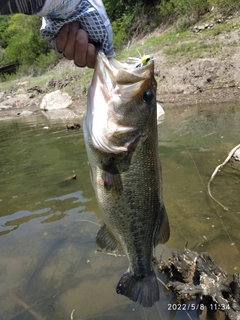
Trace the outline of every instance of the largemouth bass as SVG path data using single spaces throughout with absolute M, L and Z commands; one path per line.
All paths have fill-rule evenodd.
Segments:
M 156 82 L 154 78 L 154 60 L 149 60 L 145 66 L 134 67 L 130 64 L 123 64 L 112 58 L 108 59 L 103 53 L 99 51 L 92 82 L 88 94 L 87 114 L 84 123 L 84 137 L 89 161 L 90 175 L 104 223 L 97 235 L 96 242 L 103 249 L 110 251 L 125 250 L 129 263 L 129 268 L 122 276 L 116 288 L 117 293 L 124 295 L 145 307 L 151 307 L 159 298 L 159 291 L 158 282 L 152 264 L 153 249 L 159 243 L 165 243 L 169 238 L 170 232 L 167 214 L 163 203 L 161 169 L 158 147 L 156 93 Z

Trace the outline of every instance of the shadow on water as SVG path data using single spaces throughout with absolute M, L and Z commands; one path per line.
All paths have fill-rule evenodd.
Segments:
M 177 302 L 174 296 L 160 284 L 161 300 L 152 308 L 146 309 L 115 293 L 115 287 L 121 275 L 127 268 L 126 257 L 116 257 L 96 252 L 95 236 L 99 228 L 97 219 L 98 209 L 90 182 L 82 130 L 66 131 L 64 123 L 56 123 L 40 118 L 35 121 L 14 120 L 2 121 L 0 125 L 0 308 L 0 320 L 28 320 L 41 319 L 54 320 L 69 319 L 72 312 L 74 320 L 139 319 L 166 319 L 173 320 L 197 319 L 197 310 L 181 311 L 169 310 L 171 305 Z M 239 141 L 240 107 L 234 104 L 228 105 L 194 107 L 167 111 L 163 121 L 159 126 L 159 150 L 163 169 L 164 199 L 169 215 L 171 227 L 171 236 L 167 245 L 157 247 L 157 255 L 167 259 L 175 249 L 183 249 L 187 240 L 189 248 L 199 251 L 208 251 L 213 257 L 216 263 L 223 268 L 231 275 L 235 272 L 239 272 L 240 264 L 239 252 L 240 248 L 239 221 L 240 217 L 239 196 L 240 165 L 232 161 L 225 166 L 217 176 L 212 185 L 212 194 L 230 209 L 226 212 L 208 197 L 206 189 L 207 183 L 216 166 L 224 160 L 227 154 Z M 165 283 L 169 280 L 163 275 L 157 275 Z M 77 180 L 71 180 L 72 174 L 77 174 Z M 43 126 L 49 126 L 49 130 L 43 130 Z

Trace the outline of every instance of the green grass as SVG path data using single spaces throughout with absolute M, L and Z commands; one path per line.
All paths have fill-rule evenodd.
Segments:
M 170 29 L 159 36 L 155 36 L 141 41 L 134 44 L 128 49 L 123 50 L 120 54 L 117 55 L 117 59 L 125 59 L 130 56 L 133 57 L 139 57 L 139 55 L 150 54 L 150 55 L 162 50 L 167 57 L 170 64 L 175 60 L 180 63 L 188 60 L 200 58 L 209 58 L 216 57 L 221 51 L 225 43 L 222 42 L 229 32 L 240 29 L 239 19 L 229 19 L 231 20 L 221 23 L 216 23 L 212 28 L 206 29 L 198 33 L 194 33 L 191 28 L 186 29 L 182 28 L 182 29 L 176 28 L 177 24 Z M 235 40 L 228 41 L 226 52 L 223 54 L 233 54 L 235 48 L 239 46 L 239 43 Z M 208 22 L 213 21 L 217 21 L 217 16 L 214 20 L 214 15 L 212 15 Z M 205 21 L 201 21 L 196 25 L 201 25 L 207 22 Z M 221 34 L 222 39 L 218 38 Z
M 174 46 L 184 40 L 184 41 L 188 41 L 192 39 L 194 39 L 195 35 L 191 32 L 189 30 L 179 31 L 178 31 L 174 29 L 170 31 L 167 31 L 161 35 L 160 36 L 156 36 L 143 40 L 132 45 L 127 49 L 122 50 L 120 53 L 117 53 L 116 58 L 120 60 L 125 59 L 130 56 L 133 57 L 139 57 L 139 53 L 142 55 L 146 54 L 150 54 L 150 55 L 155 53 L 166 47 L 169 47 Z
M 79 79 L 76 79 L 76 81 L 72 81 L 71 88 L 66 87 L 66 91 L 70 91 L 70 93 L 75 96 L 80 92 L 86 92 L 91 82 L 93 71 L 92 69 L 84 68 L 85 69 L 78 68 L 73 66 L 73 62 L 69 62 L 64 68 L 54 68 L 47 72 L 42 75 L 33 77 L 29 76 L 22 77 L 18 74 L 7 77 L 7 81 L 0 83 L 0 90 L 6 91 L 11 87 L 17 85 L 18 82 L 28 81 L 27 88 L 32 88 L 30 87 L 37 86 L 46 87 L 48 82 L 53 79 L 54 80 L 61 80 L 68 77 L 68 76 L 72 76 L 79 75 Z
M 186 29 L 173 26 L 160 35 L 144 39 L 135 43 L 128 48 L 126 48 L 116 53 L 116 59 L 123 60 L 129 57 L 134 57 L 139 58 L 145 54 L 154 55 L 159 52 L 165 55 L 167 63 L 185 63 L 194 59 L 203 58 L 222 57 L 233 54 L 239 46 L 239 42 L 235 39 L 227 38 L 228 32 L 240 29 L 239 19 L 229 19 L 231 20 L 218 24 L 216 23 L 212 28 L 204 30 L 198 33 L 193 32 L 191 28 Z M 79 95 L 79 92 L 86 93 L 91 82 L 93 71 L 87 68 L 81 69 L 73 66 L 73 62 L 58 68 L 54 68 L 40 76 L 20 78 L 20 74 L 8 77 L 7 81 L 0 83 L 0 90 L 6 90 L 20 81 L 28 81 L 28 88 L 37 85 L 45 87 L 48 82 L 52 79 L 57 80 L 68 76 L 77 74 L 80 76 L 73 85 L 66 87 L 66 91 L 75 96 Z M 207 22 L 200 21 L 197 25 Z M 210 21 L 214 21 L 213 17 Z
M 196 59 L 199 58 L 203 58 L 207 56 L 210 57 L 214 57 L 221 49 L 221 45 L 218 43 L 213 44 L 215 45 L 210 45 L 207 43 L 203 41 L 195 41 L 191 42 L 181 43 L 180 45 L 173 47 L 171 47 L 164 49 L 164 53 L 168 56 L 173 59 L 180 58 L 180 57 Z
M 159 36 L 152 37 L 150 38 L 134 44 L 128 49 L 123 50 L 117 57 L 119 59 L 124 59 L 130 56 L 139 57 L 139 52 L 141 55 L 148 54 L 153 54 L 163 49 L 163 52 L 167 57 L 171 64 L 173 60 L 180 61 L 177 59 L 183 59 L 183 61 L 199 58 L 212 57 L 216 57 L 220 52 L 222 50 L 223 44 L 217 36 L 222 35 L 226 35 L 231 31 L 240 28 L 240 24 L 234 19 L 220 24 L 216 24 L 211 28 L 203 30 L 199 33 L 195 33 L 190 29 L 178 29 L 175 27 Z M 234 40 L 228 42 L 228 51 L 239 46 L 238 42 Z

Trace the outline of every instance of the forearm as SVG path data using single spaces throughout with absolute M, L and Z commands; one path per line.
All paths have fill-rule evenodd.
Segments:
M 0 14 L 20 13 L 31 14 L 36 14 L 44 17 L 41 30 L 42 37 L 50 43 L 55 50 L 56 48 L 56 38 L 61 28 L 66 24 L 76 21 L 80 23 L 80 29 L 87 31 L 89 42 L 95 44 L 99 44 L 107 56 L 113 56 L 114 52 L 112 41 L 112 32 L 111 25 L 104 7 L 102 0 L 0 0 Z
M 44 15 L 43 22 L 41 30 L 41 34 L 56 50 L 55 40 L 56 36 L 65 23 L 69 23 L 75 21 L 79 21 L 80 25 L 80 28 L 84 30 L 88 33 L 89 41 L 94 44 L 98 44 L 102 46 L 102 50 L 109 56 L 112 56 L 114 53 L 112 45 L 112 34 L 110 22 L 103 6 L 100 7 L 101 1 L 76 0 L 74 1 L 69 1 L 62 4 L 54 1 L 50 3 L 46 2 L 39 14 Z M 99 7 L 96 8 L 95 6 L 99 1 Z

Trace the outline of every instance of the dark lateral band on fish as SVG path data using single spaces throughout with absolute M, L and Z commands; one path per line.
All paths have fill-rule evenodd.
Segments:
M 151 307 L 160 299 L 158 283 L 152 264 L 152 258 L 154 247 L 159 243 L 164 243 L 169 239 L 170 231 L 167 213 L 163 201 L 161 167 L 158 148 L 156 91 L 156 82 L 154 78 L 154 62 L 151 58 L 141 63 L 137 62 L 132 64 L 122 63 L 112 58 L 108 59 L 103 53 L 99 52 L 92 82 L 88 94 L 87 114 L 84 123 L 84 137 L 89 161 L 90 175 L 104 223 L 97 235 L 96 241 L 101 249 L 116 252 L 123 249 L 128 259 L 129 265 L 128 269 L 121 277 L 116 287 L 116 292 L 127 297 L 133 301 L 138 302 L 144 307 Z

